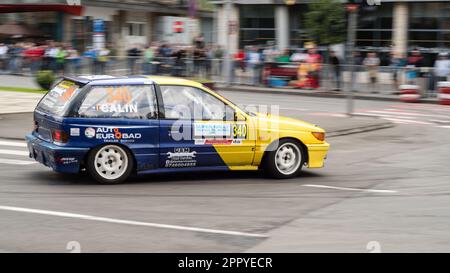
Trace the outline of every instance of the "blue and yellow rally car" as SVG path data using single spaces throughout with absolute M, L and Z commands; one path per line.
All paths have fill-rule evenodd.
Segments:
M 86 169 L 99 183 L 112 184 L 123 182 L 131 173 L 146 174 L 164 172 L 210 170 L 263 170 L 274 178 L 288 178 L 296 176 L 304 165 L 310 168 L 322 168 L 330 145 L 325 140 L 325 131 L 316 126 L 302 121 L 270 114 L 243 110 L 228 100 L 199 83 L 179 78 L 152 76 L 117 77 L 107 76 L 92 76 L 88 77 L 64 77 L 40 101 L 34 113 L 34 131 L 26 136 L 30 157 L 58 172 L 77 173 Z

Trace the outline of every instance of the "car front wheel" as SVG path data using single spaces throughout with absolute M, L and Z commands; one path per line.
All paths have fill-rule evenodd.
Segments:
M 105 145 L 107 146 L 102 146 L 95 149 L 89 154 L 87 162 L 87 168 L 92 177 L 98 182 L 102 184 L 117 184 L 126 180 L 131 174 L 133 167 L 133 161 L 132 156 L 129 151 L 117 145 Z
M 281 140 L 275 150 L 268 153 L 265 164 L 265 170 L 268 175 L 277 178 L 281 179 L 294 177 L 299 174 L 304 163 L 304 153 L 303 149 L 301 145 L 295 141 L 291 140 Z

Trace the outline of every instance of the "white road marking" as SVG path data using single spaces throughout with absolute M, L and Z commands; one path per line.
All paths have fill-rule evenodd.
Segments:
M 145 222 L 125 220 L 87 215 L 71 213 L 55 211 L 35 209 L 17 207 L 5 206 L 0 206 L 0 210 L 20 212 L 53 216 L 69 218 L 73 218 L 94 221 L 112 223 L 128 225 L 141 226 L 159 228 L 188 231 L 206 233 L 229 235 L 238 236 L 252 237 L 265 238 L 269 235 L 262 234 L 223 230 L 200 228 L 183 226 L 162 224 Z
M 0 149 L 0 154 L 17 155 L 24 156 L 28 156 L 29 154 L 29 152 L 27 151 L 9 150 Z
M 384 117 L 399 117 L 394 114 L 389 115 L 387 114 L 378 114 L 374 113 L 358 112 L 353 113 L 356 115 L 368 116 L 379 117 L 383 118 Z M 409 117 L 403 117 L 403 116 L 400 118 L 405 119 L 416 119 L 416 117 L 412 117 L 408 116 Z
M 340 190 L 353 191 L 369 192 L 376 193 L 397 193 L 397 191 L 391 190 L 383 190 L 369 189 L 355 188 L 339 187 L 323 185 L 309 184 L 304 184 L 306 185 L 301 185 L 305 187 L 323 188 Z
M 419 113 L 405 112 L 395 111 L 397 110 L 389 111 L 382 111 L 372 110 L 367 112 L 376 113 L 385 114 L 405 116 L 429 117 L 440 118 L 447 118 L 450 116 L 446 115 L 427 114 Z
M 450 129 L 450 126 L 436 126 L 440 128 L 445 128 Z
M 450 124 L 450 120 L 440 120 L 430 119 L 429 121 L 436 123 L 445 124 Z
M 7 141 L 0 140 L 0 144 L 1 146 L 5 146 L 22 147 L 27 147 L 27 144 L 24 142 Z
M 8 159 L 0 158 L 0 164 L 18 165 L 28 165 L 35 164 L 38 163 L 34 161 L 30 161 L 18 160 Z
M 401 122 L 411 124 L 429 125 L 433 125 L 433 123 L 421 121 L 413 120 L 409 120 L 394 118 L 383 118 L 383 119 L 394 122 Z

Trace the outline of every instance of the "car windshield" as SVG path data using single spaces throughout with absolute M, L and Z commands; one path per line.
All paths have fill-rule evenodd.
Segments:
M 80 87 L 77 83 L 67 80 L 63 80 L 58 83 L 55 87 L 50 90 L 40 102 L 37 107 L 37 110 L 50 114 L 58 116 L 62 116 L 65 112 L 68 106 L 70 101 L 78 91 Z

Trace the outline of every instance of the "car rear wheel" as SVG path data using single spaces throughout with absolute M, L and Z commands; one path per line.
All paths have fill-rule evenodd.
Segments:
M 107 146 L 102 146 L 95 149 L 89 154 L 87 162 L 87 168 L 92 177 L 98 182 L 102 184 L 117 184 L 126 180 L 131 174 L 133 167 L 133 161 L 131 153 L 127 150 L 117 145 L 105 145 Z
M 265 165 L 265 170 L 268 175 L 275 178 L 282 179 L 294 177 L 299 174 L 304 163 L 304 153 L 302 146 L 298 142 L 291 140 L 281 140 L 280 142 L 274 151 L 270 151 L 267 155 Z

